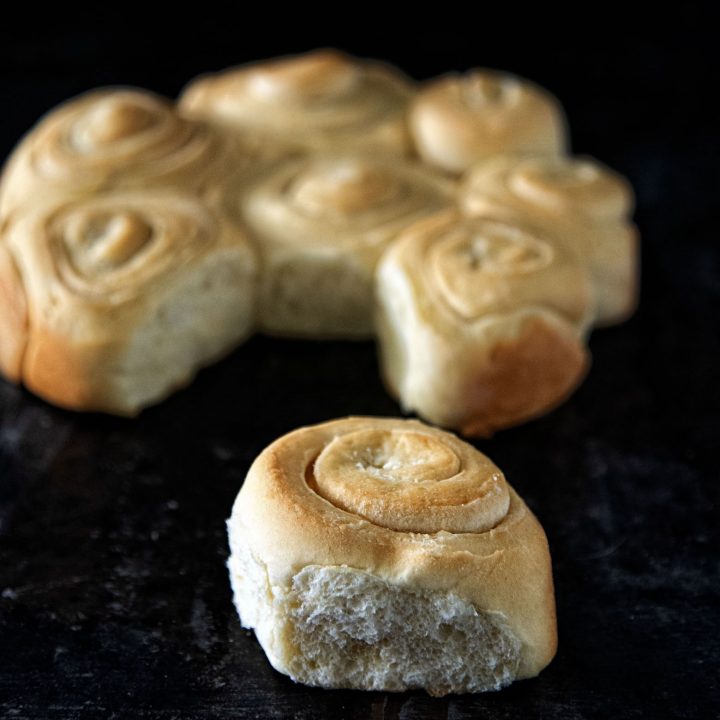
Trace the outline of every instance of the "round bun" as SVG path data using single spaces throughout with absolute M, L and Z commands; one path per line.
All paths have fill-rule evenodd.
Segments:
M 530 225 L 505 218 L 467 218 L 448 210 L 408 228 L 384 256 L 377 270 L 377 329 L 380 342 L 381 364 L 386 384 L 403 406 L 440 425 L 459 430 L 468 435 L 490 436 L 495 430 L 533 418 L 561 402 L 583 378 L 589 361 L 583 337 L 593 316 L 594 298 L 583 263 L 551 236 Z
M 491 460 L 453 435 L 414 421 L 371 418 L 348 418 L 298 430 L 275 441 L 257 457 L 237 498 L 228 524 L 231 553 L 229 565 L 235 603 L 244 626 L 253 628 L 273 667 L 297 681 L 312 685 L 394 691 L 423 687 L 433 695 L 498 689 L 517 679 L 536 676 L 553 658 L 557 641 L 550 557 L 542 527 Z
M 46 205 L 25 213 L 7 227 L 6 240 L 10 252 L 0 252 L 0 279 L 17 270 L 22 277 L 27 307 L 27 333 L 18 364 L 23 383 L 37 394 L 61 406 L 131 415 L 190 381 L 198 369 L 226 353 L 249 334 L 254 316 L 257 263 L 254 251 L 245 239 L 195 198 L 180 193 L 143 191 L 93 196 L 87 199 Z
M 401 231 L 413 222 L 451 204 L 451 183 L 422 167 L 397 158 L 393 160 L 347 154 L 320 153 L 307 157 L 290 159 L 276 167 L 237 198 L 233 189 L 223 204 L 228 212 L 236 214 L 258 245 L 263 261 L 258 323 L 261 330 L 274 334 L 313 337 L 357 338 L 373 336 L 373 274 L 379 258 Z
M 405 155 L 409 148 L 405 117 L 407 103 L 413 91 L 411 82 L 397 70 L 381 63 L 358 60 L 334 50 L 318 50 L 306 54 L 276 59 L 228 70 L 194 80 L 186 89 L 180 99 L 180 110 L 188 116 L 203 118 L 232 127 L 248 128 L 313 149 L 369 149 Z
M 0 186 L 0 216 L 6 216 L 21 206 L 36 203 L 39 195 L 46 201 L 119 188 L 174 187 L 192 190 L 200 186 L 215 172 L 220 172 L 234 153 L 229 138 L 204 124 L 180 118 L 170 101 L 143 90 L 129 89 L 102 89 L 90 92 L 67 102 L 50 112 L 23 140 L 9 159 Z
M 523 216 L 546 228 L 585 260 L 593 280 L 597 302 L 596 324 L 609 325 L 623 321 L 632 314 L 637 303 L 639 266 L 637 230 L 630 220 L 634 204 L 632 188 L 623 177 L 591 158 L 499 156 L 480 164 L 469 171 L 462 181 L 459 202 L 464 212 L 474 216 L 506 214 Z
M 556 155 L 565 151 L 567 144 L 566 123 L 562 109 L 557 100 L 544 90 L 526 80 L 507 74 L 477 68 L 463 75 L 451 74 L 429 81 L 413 99 L 409 113 L 410 130 L 416 148 L 423 160 L 450 173 L 461 173 L 475 163 L 497 154 L 525 154 L 530 153 Z

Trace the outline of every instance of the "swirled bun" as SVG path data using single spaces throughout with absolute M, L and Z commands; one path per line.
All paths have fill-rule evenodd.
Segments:
M 413 91 L 411 82 L 396 69 L 380 63 L 355 59 L 334 50 L 318 50 L 306 54 L 270 60 L 198 78 L 187 87 L 180 99 L 180 109 L 186 116 L 203 118 L 236 128 L 248 128 L 313 149 L 371 149 L 405 155 L 409 148 L 405 116 L 408 101 Z
M 263 263 L 258 322 L 260 329 L 273 334 L 315 337 L 357 338 L 371 336 L 373 332 L 373 275 L 377 262 L 392 240 L 409 224 L 451 203 L 452 184 L 427 169 L 396 158 L 392 160 L 344 154 L 319 153 L 284 162 L 237 198 L 233 194 L 223 202 L 227 212 L 240 207 L 239 222 L 244 223 L 261 251 Z
M 36 203 L 39 196 L 46 201 L 113 189 L 158 186 L 192 190 L 200 186 L 211 176 L 234 164 L 234 157 L 243 156 L 242 138 L 230 138 L 205 124 L 181 118 L 170 101 L 143 90 L 131 89 L 103 89 L 90 92 L 69 101 L 47 114 L 16 148 L 6 166 L 0 187 L 0 217 L 24 205 Z
M 412 101 L 409 113 L 409 126 L 416 149 L 424 161 L 452 173 L 461 173 L 475 163 L 497 154 L 543 154 L 556 155 L 564 152 L 568 141 L 564 114 L 558 101 L 544 90 L 526 80 L 507 74 L 477 68 L 464 74 L 451 74 L 429 81 L 418 93 Z
M 22 348 L 3 359 L 32 391 L 59 406 L 131 416 L 190 381 L 199 368 L 221 357 L 248 335 L 254 315 L 257 263 L 255 253 L 246 239 L 194 197 L 169 191 L 147 192 L 102 194 L 83 200 L 58 203 L 25 212 L 7 228 L 5 249 L 0 252 L 0 294 L 6 287 L 21 284 L 27 308 Z
M 471 435 L 485 436 L 544 413 L 564 400 L 583 378 L 589 361 L 584 339 L 595 309 L 592 288 L 582 261 L 550 235 L 528 224 L 502 218 L 467 218 L 448 210 L 411 226 L 385 254 L 377 270 L 377 322 L 382 370 L 387 386 L 404 407 L 437 424 Z
M 461 185 L 460 206 L 470 215 L 521 214 L 550 231 L 573 248 L 586 260 L 594 283 L 597 301 L 597 324 L 608 325 L 623 321 L 632 314 L 637 303 L 639 267 L 637 230 L 630 220 L 634 203 L 632 188 L 623 177 L 591 158 L 545 157 L 526 158 L 501 156 L 477 165 L 468 172 Z
M 348 418 L 298 430 L 275 441 L 257 457 L 237 498 L 228 525 L 231 553 L 229 567 L 236 608 L 245 627 L 253 628 L 273 667 L 297 681 L 310 685 L 392 691 L 422 688 L 435 695 L 500 689 L 515 680 L 536 676 L 554 657 L 557 642 L 553 586 L 547 541 L 540 524 L 506 481 L 501 471 L 485 456 L 451 434 L 411 421 L 371 418 Z

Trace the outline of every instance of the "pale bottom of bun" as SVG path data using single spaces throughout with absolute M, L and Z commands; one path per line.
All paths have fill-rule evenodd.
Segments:
M 158 402 L 193 380 L 199 369 L 220 359 L 247 337 L 252 328 L 254 309 L 255 277 L 248 265 L 246 252 L 230 250 L 208 256 L 203 262 L 178 272 L 143 300 L 143 306 L 114 333 L 108 332 L 105 340 L 89 333 L 86 337 L 67 335 L 41 328 L 31 334 L 24 362 L 24 382 L 33 392 L 58 405 L 73 409 L 108 412 L 116 415 L 134 416 L 143 408 Z
M 259 325 L 261 330 L 272 335 L 330 339 L 365 339 L 373 336 L 373 307 L 372 270 L 366 270 L 352 260 L 331 254 L 319 253 L 302 257 L 290 257 L 285 260 L 268 263 L 259 306 Z
M 416 589 L 389 582 L 368 572 L 344 566 L 305 566 L 293 576 L 288 587 L 270 586 L 264 567 L 236 540 L 229 565 L 235 604 L 244 627 L 253 628 L 273 667 L 299 683 L 328 688 L 346 688 L 379 691 L 401 691 L 424 688 L 432 696 L 500 690 L 517 678 L 522 644 L 507 627 L 501 613 L 483 612 L 453 593 Z

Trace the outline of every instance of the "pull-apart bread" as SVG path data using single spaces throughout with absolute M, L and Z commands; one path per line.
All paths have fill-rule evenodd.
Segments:
M 637 300 L 637 231 L 631 222 L 632 190 L 623 178 L 591 159 L 566 157 L 567 128 L 560 104 L 546 91 L 519 77 L 482 69 L 448 75 L 418 85 L 388 65 L 327 49 L 264 61 L 193 79 L 176 104 L 148 91 L 127 88 L 95 90 L 67 102 L 44 116 L 11 153 L 0 180 L 0 372 L 50 401 L 69 408 L 132 415 L 190 381 L 197 370 L 232 349 L 254 330 L 274 335 L 320 339 L 378 338 L 384 380 L 406 410 L 469 435 L 484 435 L 539 415 L 560 403 L 579 383 L 588 367 L 587 335 L 592 326 L 617 323 L 631 315 Z

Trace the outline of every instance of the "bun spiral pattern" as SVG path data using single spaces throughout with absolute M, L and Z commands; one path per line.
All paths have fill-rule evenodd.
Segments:
M 6 216 L 15 209 L 36 200 L 40 193 L 45 198 L 64 198 L 116 188 L 133 188 L 157 185 L 191 189 L 200 184 L 220 165 L 230 162 L 229 156 L 240 155 L 230 140 L 205 124 L 181 118 L 169 101 L 146 91 L 134 90 L 104 89 L 87 93 L 64 104 L 47 115 L 26 137 L 11 156 L 3 176 L 0 191 L 0 214 Z
M 247 335 L 253 320 L 257 260 L 248 242 L 193 197 L 177 193 L 145 191 L 141 193 L 117 193 L 45 206 L 23 215 L 7 229 L 7 243 L 21 274 L 28 297 L 28 337 L 22 360 L 22 378 L 31 390 L 60 405 L 130 415 L 189 381 L 199 368 L 226 352 Z
M 367 149 L 405 155 L 409 149 L 405 118 L 406 107 L 412 92 L 412 83 L 397 70 L 379 63 L 358 60 L 333 50 L 320 50 L 302 55 L 277 59 L 229 70 L 197 79 L 190 84 L 180 99 L 181 111 L 189 116 L 203 118 L 233 127 L 248 128 L 312 149 Z
M 494 71 L 475 69 L 463 75 L 451 74 L 429 81 L 413 99 L 409 113 L 409 125 L 416 148 L 423 160 L 448 172 L 461 173 L 477 162 L 499 154 L 540 154 L 557 155 L 564 152 L 567 144 L 566 122 L 560 104 L 550 94 L 526 80 L 507 74 Z
M 632 188 L 624 178 L 591 158 L 534 157 L 530 158 L 498 157 L 481 164 L 469 171 L 462 181 L 459 204 L 468 215 L 519 214 L 544 227 L 585 259 L 594 283 L 597 299 L 597 324 L 606 325 L 622 322 L 633 313 L 637 300 L 639 267 L 637 230 L 630 220 L 634 203 Z
M 423 168 L 397 159 L 392 161 L 353 155 L 318 154 L 310 157 L 288 160 L 251 187 L 240 200 L 226 199 L 225 207 L 240 207 L 239 222 L 244 222 L 261 250 L 264 268 L 259 307 L 259 327 L 270 333 L 328 337 L 370 337 L 373 332 L 373 274 L 379 258 L 395 238 L 408 224 L 450 204 L 451 184 Z
M 403 406 L 440 425 L 459 429 L 467 435 L 488 435 L 498 429 L 527 420 L 558 404 L 581 381 L 589 361 L 583 338 L 595 310 L 592 289 L 581 261 L 547 234 L 530 225 L 499 218 L 464 218 L 454 211 L 446 211 L 410 227 L 384 256 L 377 270 L 378 331 L 383 373 L 390 391 L 399 398 Z
M 526 420 L 553 407 L 579 383 L 589 360 L 583 340 L 590 324 L 618 323 L 633 311 L 637 297 L 637 231 L 631 223 L 632 191 L 623 179 L 592 160 L 561 158 L 568 142 L 563 111 L 553 96 L 523 79 L 486 69 L 447 75 L 417 86 L 393 67 L 330 50 L 320 50 L 231 69 L 192 81 L 176 104 L 142 89 L 98 89 L 69 101 L 45 116 L 11 154 L 0 179 L 0 372 L 64 407 L 132 415 L 188 381 L 198 368 L 230 349 L 255 327 L 270 334 L 321 339 L 379 337 L 385 382 L 406 408 L 445 426 L 480 435 Z
M 436 695 L 497 689 L 517 679 L 534 676 L 552 660 L 556 646 L 554 603 L 549 554 L 542 528 L 490 459 L 452 435 L 413 421 L 371 418 L 348 418 L 298 430 L 275 441 L 256 459 L 239 494 L 228 523 L 231 551 L 229 564 L 235 602 L 244 626 L 253 628 L 272 665 L 295 680 L 313 685 L 395 691 L 421 687 Z

